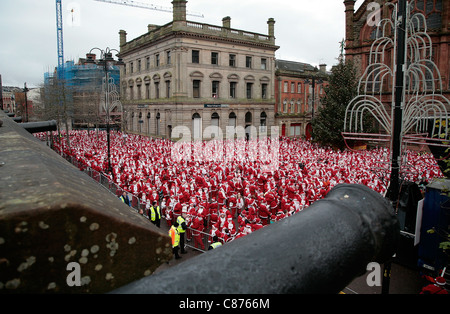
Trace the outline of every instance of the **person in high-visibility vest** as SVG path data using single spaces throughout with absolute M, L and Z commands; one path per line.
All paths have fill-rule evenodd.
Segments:
M 178 255 L 178 254 L 180 239 L 180 235 L 178 229 L 178 224 L 176 221 L 171 227 L 169 231 L 169 234 L 172 240 L 172 243 L 173 253 L 175 257 L 175 259 L 179 259 L 182 257 Z
M 160 227 L 161 215 L 160 211 L 160 207 L 158 206 L 156 201 L 154 201 L 152 206 L 149 209 L 149 213 L 148 215 L 150 219 L 150 221 L 158 227 Z
M 185 223 L 186 212 L 181 212 L 183 213 L 179 216 L 178 216 L 176 221 L 178 224 L 178 229 L 180 236 L 180 244 L 181 254 L 185 254 L 187 253 L 184 246 L 185 240 L 185 232 L 187 228 L 186 221 Z
M 119 198 L 121 201 L 129 206 L 131 206 L 130 203 L 130 201 L 128 195 L 124 190 L 122 194 Z
M 212 242 L 208 248 L 208 250 L 212 250 L 217 248 L 223 245 L 222 244 L 222 243 L 218 241 L 218 236 L 215 235 L 213 238 L 213 244 Z

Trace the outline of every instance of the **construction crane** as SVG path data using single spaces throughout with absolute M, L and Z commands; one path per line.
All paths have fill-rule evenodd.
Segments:
M 121 5 L 130 6 L 147 9 L 154 10 L 162 11 L 171 13 L 174 11 L 170 8 L 164 7 L 151 4 L 144 3 L 130 0 L 93 0 L 95 1 L 108 3 Z M 187 11 L 185 15 L 189 15 L 203 18 L 204 16 L 203 14 L 194 12 Z
M 62 0 L 56 0 L 56 16 L 57 38 L 58 70 L 58 79 L 62 80 L 64 77 L 64 59 L 63 36 L 63 29 L 62 6 Z M 95 0 L 95 1 L 121 5 L 130 6 L 141 8 L 166 12 L 172 13 L 174 11 L 170 8 L 166 8 L 145 3 L 128 0 Z M 188 12 L 185 14 L 204 18 L 204 15 L 199 13 Z
M 58 80 L 62 80 L 64 77 L 64 59 L 63 38 L 63 30 L 62 9 L 62 5 L 61 0 L 56 0 L 56 16 L 57 38 L 57 43 L 58 65 L 57 72 L 58 76 Z

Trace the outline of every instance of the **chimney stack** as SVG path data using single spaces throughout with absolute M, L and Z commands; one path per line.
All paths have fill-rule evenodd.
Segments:
M 185 0 L 174 0 L 172 1 L 173 7 L 173 22 L 186 22 L 186 7 L 187 1 Z
M 159 27 L 158 25 L 152 24 L 148 24 L 148 32 L 151 32 Z
M 223 21 L 223 27 L 226 28 L 231 28 L 231 19 L 228 15 L 227 17 L 224 17 L 222 21 Z
M 275 39 L 275 32 L 274 28 L 275 22 L 274 18 L 269 18 L 267 23 L 268 25 L 268 35 L 270 39 L 274 41 Z
M 125 45 L 127 40 L 126 41 L 126 36 L 127 34 L 125 30 L 121 30 L 119 31 L 120 39 L 120 46 L 121 46 Z

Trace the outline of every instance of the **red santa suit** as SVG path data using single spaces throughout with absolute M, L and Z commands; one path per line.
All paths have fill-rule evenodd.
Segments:
M 261 224 L 261 220 L 257 218 L 255 222 L 256 223 L 251 224 L 252 230 L 255 231 L 260 229 L 264 227 L 262 223 Z
M 246 224 L 244 228 L 243 226 L 240 231 L 236 236 L 235 239 L 242 237 L 251 233 L 252 233 L 252 229 L 250 224 Z
M 221 229 L 222 233 L 224 233 L 224 229 L 228 229 L 229 233 L 233 235 L 234 234 L 236 234 L 236 227 L 234 222 L 233 221 L 231 216 L 228 216 L 227 221 L 224 225 L 222 231 Z
M 218 220 L 215 225 L 216 225 L 216 227 L 220 232 L 223 229 L 227 220 L 226 219 L 226 215 L 223 213 L 221 213 Z
M 205 250 L 205 247 L 202 239 L 202 235 L 201 233 L 204 229 L 203 220 L 202 216 L 198 216 L 193 219 L 192 228 L 192 233 L 194 240 L 194 245 L 195 247 L 200 249 Z
M 165 218 L 166 216 L 166 221 L 169 228 L 172 226 L 173 216 L 173 209 L 170 207 L 166 207 L 166 212 L 165 210 L 166 215 Z
M 225 203 L 226 198 L 226 194 L 223 188 L 219 188 L 221 189 L 219 190 L 217 200 L 219 209 L 223 207 Z
M 247 211 L 243 210 L 239 215 L 237 219 L 238 221 L 239 226 L 242 227 L 246 224 L 247 216 Z
M 213 237 L 216 236 L 220 238 L 222 237 L 222 236 L 219 230 L 218 230 L 216 225 L 213 225 L 209 234 L 208 240 L 208 244 L 214 243 L 213 242 Z
M 235 196 L 231 196 L 228 200 L 228 206 L 231 212 L 232 217 L 236 217 L 237 205 L 237 200 Z
M 244 208 L 244 201 L 242 197 L 237 197 L 236 202 L 237 212 L 238 216 Z
M 173 216 L 174 222 L 178 217 L 179 216 L 180 216 L 182 212 L 182 204 L 178 201 L 176 201 L 175 206 L 173 208 Z
M 210 212 L 210 217 L 209 221 L 210 225 L 209 227 L 213 226 L 214 225 L 218 222 L 219 217 L 218 213 L 217 208 L 210 208 L 209 214 Z
M 267 207 L 263 202 L 259 207 L 258 213 L 263 225 L 267 225 L 269 223 L 268 221 L 269 216 L 270 218 L 271 213 Z

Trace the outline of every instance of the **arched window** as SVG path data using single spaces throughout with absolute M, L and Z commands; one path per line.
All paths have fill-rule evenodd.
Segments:
M 252 122 L 252 114 L 251 112 L 247 112 L 245 116 L 245 123 L 247 124 L 251 124 Z
M 236 114 L 233 112 L 232 111 L 229 115 L 229 119 L 228 126 L 236 127 Z
M 159 111 L 156 115 L 156 135 L 160 135 L 160 114 Z
M 219 129 L 220 125 L 219 120 L 219 114 L 216 112 L 214 112 L 211 116 L 211 127 L 212 125 L 211 135 L 214 134 L 214 138 L 215 137 L 219 136 Z
M 199 113 L 194 113 L 192 117 L 192 121 L 193 139 L 196 140 L 201 140 L 202 138 L 202 119 Z
M 142 131 L 142 126 L 143 122 L 142 117 L 142 112 L 139 112 L 138 119 L 138 132 L 141 133 Z
M 147 134 L 150 134 L 150 123 L 151 119 L 150 121 L 151 115 L 149 111 L 147 114 Z
M 264 132 L 264 134 L 267 130 L 266 125 L 267 127 L 267 114 L 264 112 L 262 112 L 260 116 L 260 132 Z
M 247 141 L 250 138 L 251 134 L 252 116 L 251 112 L 247 112 L 245 116 L 245 134 Z

